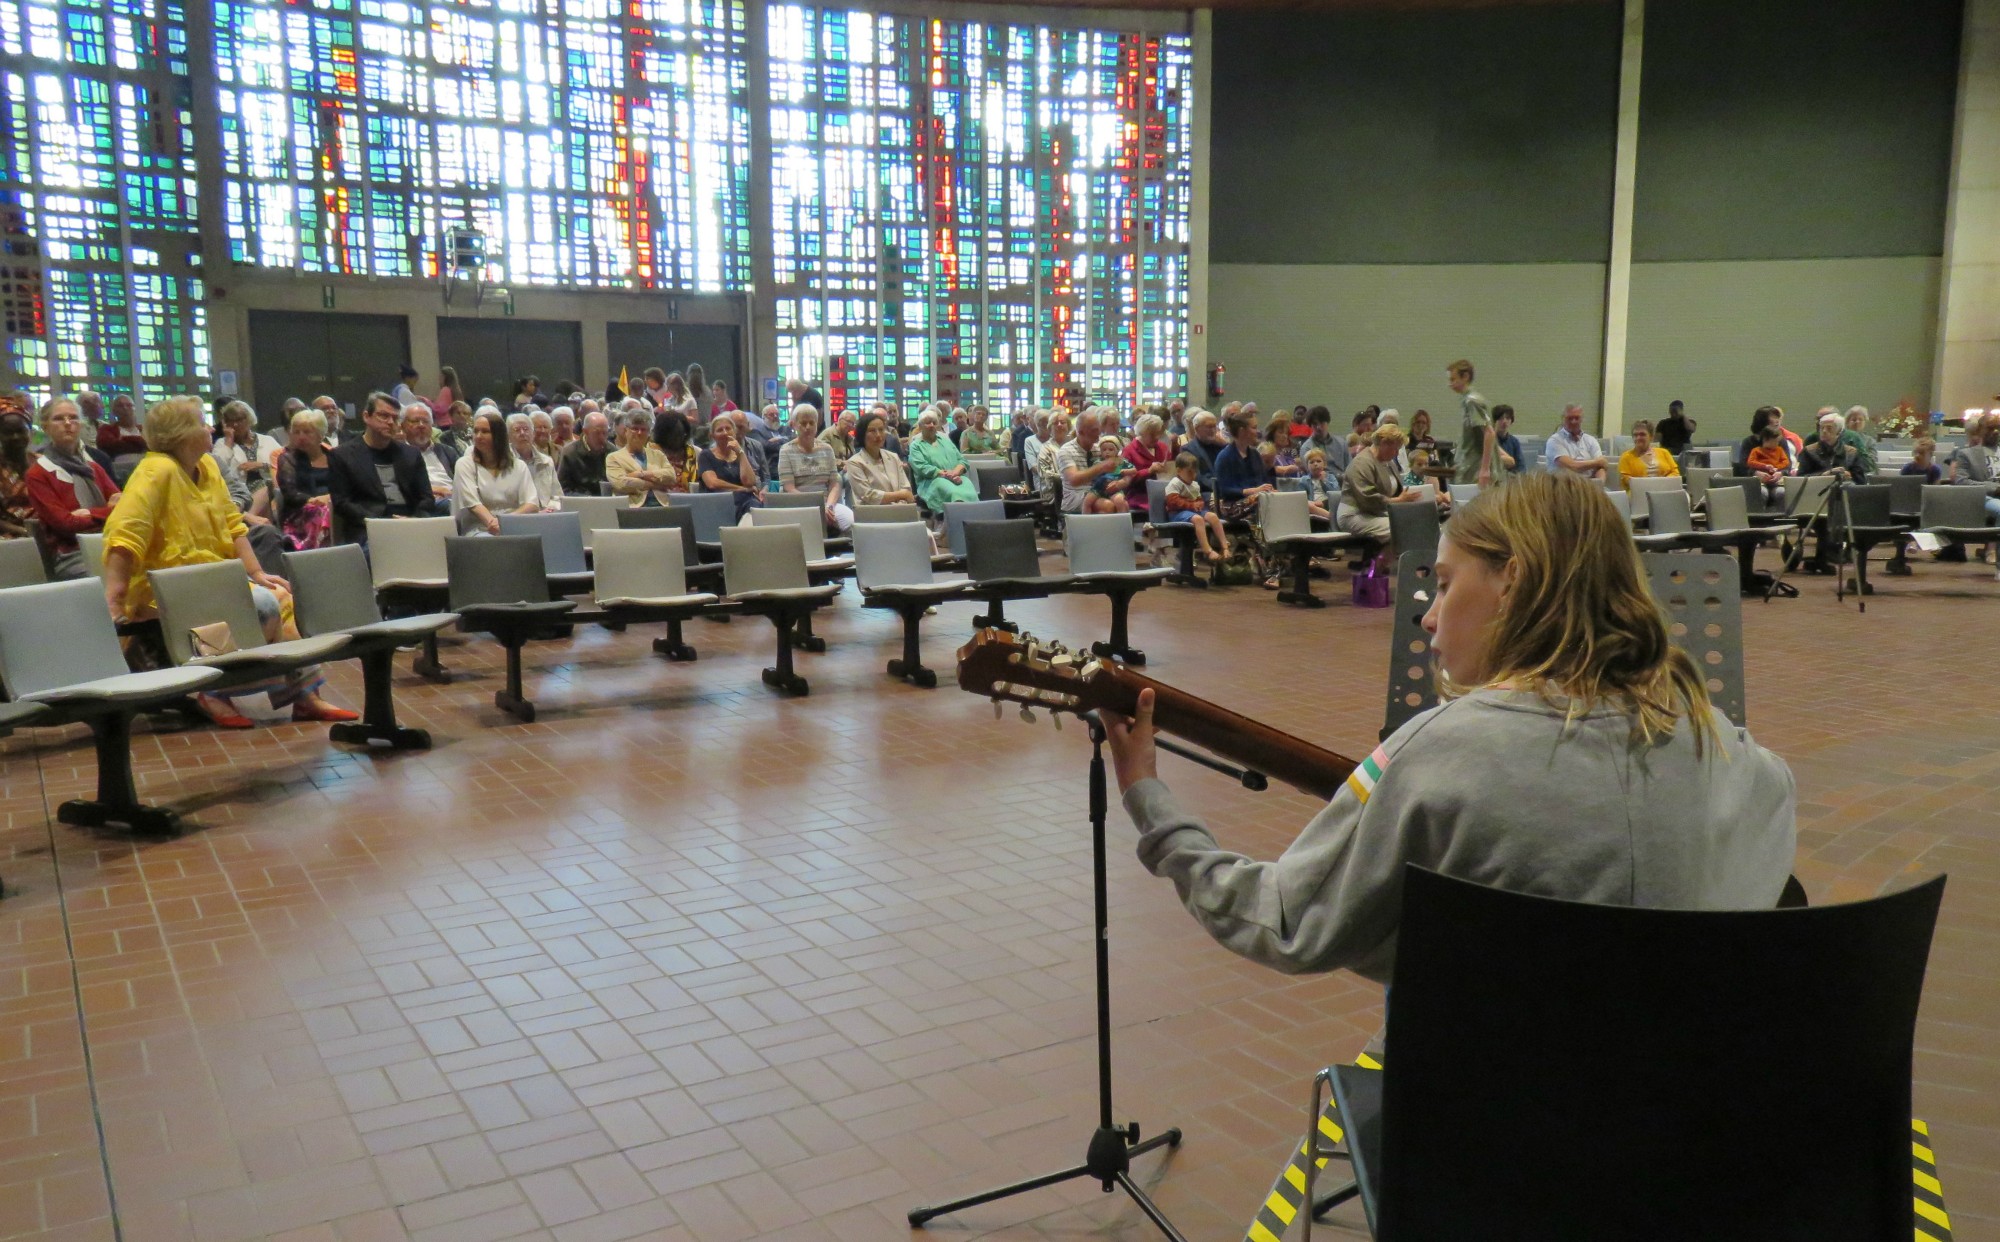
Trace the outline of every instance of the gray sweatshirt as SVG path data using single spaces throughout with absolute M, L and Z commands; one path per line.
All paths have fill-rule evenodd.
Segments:
M 1774 907 L 1795 859 L 1795 787 L 1787 765 L 1715 712 L 1720 741 L 1697 760 L 1689 727 L 1648 748 L 1631 747 L 1629 716 L 1605 705 L 1564 729 L 1562 711 L 1532 693 L 1488 690 L 1473 693 L 1415 717 L 1378 749 L 1276 862 L 1259 862 L 1220 847 L 1201 821 L 1181 810 L 1163 782 L 1150 778 L 1127 789 L 1123 804 L 1141 832 L 1138 857 L 1153 874 L 1172 878 L 1187 909 L 1222 945 L 1247 958 L 1292 974 L 1348 969 L 1387 984 L 1393 964 L 1403 864 L 1413 862 L 1453 876 L 1513 891 L 1597 903 L 1692 909 L 1749 909 Z

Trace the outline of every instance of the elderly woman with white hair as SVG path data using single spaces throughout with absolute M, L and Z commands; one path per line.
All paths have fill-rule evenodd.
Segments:
M 1177 452 L 1166 430 L 1165 420 L 1157 414 L 1149 412 L 1140 416 L 1135 425 L 1135 436 L 1123 447 L 1122 456 L 1138 472 L 1135 481 L 1126 494 L 1131 508 L 1144 512 L 1148 510 L 1149 490 L 1146 480 L 1167 481 L 1174 477 Z
M 507 416 L 506 423 L 510 448 L 517 458 L 527 464 L 543 511 L 554 511 L 560 508 L 561 491 L 557 479 L 553 457 L 541 451 L 536 442 L 534 418 L 548 418 L 547 412 L 537 410 L 534 415 L 518 411 Z
M 812 405 L 801 403 L 794 406 L 790 420 L 795 438 L 783 444 L 779 451 L 778 476 L 782 491 L 789 493 L 821 491 L 823 516 L 828 530 L 841 534 L 848 533 L 853 523 L 853 511 L 844 502 L 844 477 L 832 446 L 818 436 L 819 412 Z
M 264 571 L 251 545 L 243 517 L 230 497 L 218 462 L 210 455 L 211 439 L 199 399 L 187 396 L 166 399 L 149 408 L 144 426 L 148 452 L 134 470 L 105 525 L 103 578 L 108 609 L 115 620 L 140 621 L 158 615 L 149 574 L 158 569 L 232 561 L 241 562 L 249 579 L 259 619 L 267 640 L 296 639 L 288 582 Z M 274 707 L 291 706 L 294 720 L 338 722 L 357 720 L 356 713 L 328 705 L 317 693 L 323 681 L 316 666 L 304 666 L 270 680 L 194 697 L 199 708 L 219 727 L 254 728 L 229 702 L 233 698 L 265 693 Z
M 970 468 L 959 451 L 942 432 L 942 419 L 935 408 L 928 408 L 919 416 L 915 438 L 909 446 L 909 463 L 918 496 L 932 510 L 942 512 L 945 504 L 978 500 L 978 490 L 970 478 Z

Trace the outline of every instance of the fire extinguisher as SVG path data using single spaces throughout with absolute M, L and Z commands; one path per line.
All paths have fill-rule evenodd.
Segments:
M 1224 381 L 1226 376 L 1226 369 L 1224 365 L 1218 362 L 1208 367 L 1208 391 L 1210 399 L 1219 399 L 1225 395 Z

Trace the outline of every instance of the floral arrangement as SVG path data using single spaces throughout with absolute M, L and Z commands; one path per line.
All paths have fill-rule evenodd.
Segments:
M 1919 409 L 1912 399 L 1905 397 L 1889 410 L 1873 420 L 1879 436 L 1912 439 L 1928 434 L 1930 429 L 1930 421 L 1928 413 Z

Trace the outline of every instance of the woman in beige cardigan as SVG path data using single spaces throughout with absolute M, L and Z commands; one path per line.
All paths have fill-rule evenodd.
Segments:
M 885 449 L 886 431 L 882 415 L 871 413 L 862 418 L 856 432 L 857 450 L 846 460 L 845 471 L 855 503 L 872 505 L 916 502 L 908 469 L 901 458 Z

